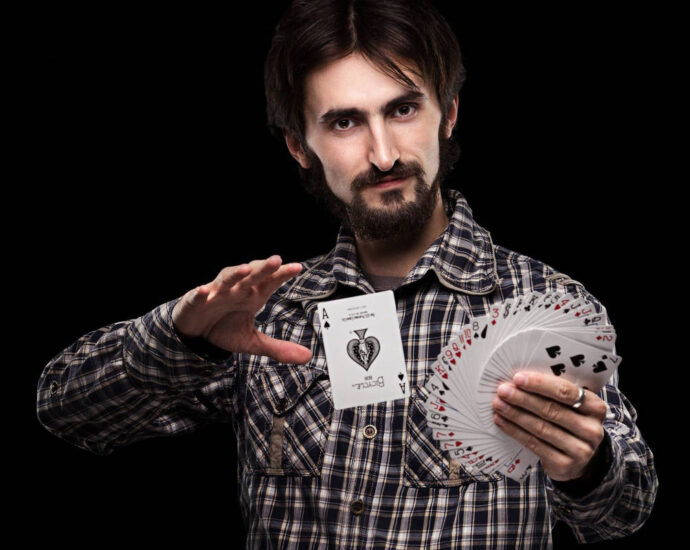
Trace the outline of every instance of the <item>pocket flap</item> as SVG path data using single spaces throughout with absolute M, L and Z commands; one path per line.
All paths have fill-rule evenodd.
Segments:
M 258 366 L 259 372 L 264 391 L 273 413 L 279 416 L 289 411 L 310 388 L 315 381 L 324 375 L 324 368 L 315 361 L 302 365 L 288 365 L 270 360 L 267 364 Z

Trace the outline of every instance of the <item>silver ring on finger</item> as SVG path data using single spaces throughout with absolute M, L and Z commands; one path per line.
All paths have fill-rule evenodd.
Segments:
M 576 401 L 572 406 L 573 409 L 577 409 L 581 407 L 585 399 L 585 389 L 581 387 L 579 389 L 579 393 L 578 397 Z

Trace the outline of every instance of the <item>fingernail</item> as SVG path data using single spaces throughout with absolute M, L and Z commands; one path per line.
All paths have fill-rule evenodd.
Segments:
M 509 408 L 508 407 L 507 403 L 506 403 L 500 399 L 497 398 L 493 400 L 493 405 L 496 410 L 505 411 Z
M 500 397 L 502 397 L 507 398 L 511 396 L 513 392 L 513 388 L 508 384 L 501 384 L 498 388 L 497 392 Z
M 522 373 L 518 373 L 514 376 L 513 380 L 516 384 L 517 385 L 523 385 L 527 384 L 528 379 L 527 376 Z
M 499 415 L 494 415 L 494 423 L 499 426 L 504 426 L 505 424 L 505 422 L 503 418 Z

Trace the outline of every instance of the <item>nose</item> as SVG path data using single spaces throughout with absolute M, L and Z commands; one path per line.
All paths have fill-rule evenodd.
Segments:
M 394 137 L 385 123 L 383 121 L 370 123 L 370 130 L 371 140 L 369 150 L 369 162 L 374 165 L 381 171 L 385 172 L 390 170 L 395 164 L 399 158 L 399 152 L 396 146 Z

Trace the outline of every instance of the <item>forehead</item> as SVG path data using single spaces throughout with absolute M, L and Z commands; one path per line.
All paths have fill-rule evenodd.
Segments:
M 373 113 L 392 99 L 409 92 L 412 88 L 386 74 L 379 68 L 360 54 L 356 53 L 332 62 L 310 73 L 305 80 L 305 113 L 307 120 L 316 119 L 328 110 L 353 108 Z M 399 63 L 406 76 L 416 84 L 417 90 L 422 92 L 431 100 L 434 96 L 417 73 Z

